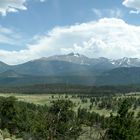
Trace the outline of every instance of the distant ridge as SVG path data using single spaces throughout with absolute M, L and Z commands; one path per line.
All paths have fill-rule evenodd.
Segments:
M 8 81 L 12 84 L 14 83 L 15 85 L 20 83 L 22 84 L 26 84 L 31 83 L 29 84 L 38 83 L 36 84 L 45 83 L 61 83 L 89 85 L 97 85 L 126 84 L 136 83 L 140 84 L 140 79 L 139 75 L 140 71 L 140 59 L 136 58 L 129 58 L 125 57 L 120 59 L 114 60 L 116 59 L 110 59 L 102 57 L 96 58 L 89 58 L 81 54 L 77 53 L 68 53 L 70 54 L 60 55 L 56 55 L 48 57 L 44 57 L 21 64 L 17 65 L 8 65 L 2 62 L 0 62 L 0 85 L 4 83 L 4 84 L 8 84 L 7 80 Z
M 23 77 L 23 75 L 21 74 L 19 74 L 13 70 L 8 70 L 2 73 L 0 73 L 0 77 Z
M 107 71 L 101 74 L 96 80 L 96 84 L 99 85 L 127 85 L 136 84 L 140 84 L 140 67 L 122 67 L 114 69 L 113 69 L 109 71 Z

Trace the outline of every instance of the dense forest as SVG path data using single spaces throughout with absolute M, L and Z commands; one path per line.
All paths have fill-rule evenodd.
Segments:
M 136 98 L 127 96 L 129 97 L 120 100 L 112 97 L 106 98 L 108 97 L 94 97 L 90 98 L 90 105 L 89 109 L 78 107 L 75 111 L 76 104 L 70 100 L 66 98 L 65 100 L 58 100 L 52 101 L 50 105 L 40 105 L 19 101 L 15 97 L 11 96 L 6 98 L 4 97 L 0 97 L 0 127 L 2 135 L 5 138 L 9 137 L 12 139 L 21 138 L 24 140 L 80 140 L 83 136 L 88 130 L 89 136 L 88 134 L 89 139 L 102 140 L 140 140 L 140 112 L 136 113 L 131 109 L 135 107 L 135 109 L 140 106 L 140 100 Z M 97 104 L 99 108 L 107 108 L 113 110 L 116 104 L 116 114 L 112 113 L 108 116 L 101 115 L 91 110 L 93 104 Z M 82 103 L 86 102 L 86 98 L 84 96 L 80 96 Z M 74 98 L 74 96 L 71 97 Z
M 109 85 L 103 86 L 88 86 L 78 85 L 60 84 L 35 84 L 37 85 L 20 86 L 0 86 L 0 93 L 16 93 L 39 94 L 85 94 L 96 96 L 106 95 L 119 94 L 123 94 L 133 92 L 140 92 L 140 85 L 128 85 L 124 86 L 120 85 L 116 86 L 107 86 Z

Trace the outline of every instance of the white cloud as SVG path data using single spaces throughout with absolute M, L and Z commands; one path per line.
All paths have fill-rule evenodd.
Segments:
M 7 16 L 5 15 L 9 12 L 17 12 L 19 10 L 27 10 L 27 7 L 25 6 L 26 0 L 0 0 L 0 12 L 3 16 Z
M 116 8 L 112 9 L 99 9 L 93 8 L 92 11 L 96 16 L 100 18 L 103 17 L 115 18 L 119 18 L 123 17 L 123 13 L 120 9 Z
M 57 54 L 61 54 L 73 52 L 77 52 L 86 55 L 90 57 L 104 57 L 111 58 L 132 57 L 136 57 L 140 58 L 140 26 L 130 25 L 126 23 L 121 19 L 113 18 L 103 18 L 98 21 L 95 21 L 81 24 L 77 24 L 72 26 L 62 27 L 57 27 L 52 30 L 45 35 L 39 36 L 35 36 L 34 39 L 34 43 L 32 43 L 28 44 L 26 49 L 18 51 L 10 51 L 0 50 L 0 60 L 11 64 L 15 64 L 20 63 L 34 59 L 44 56 L 49 56 Z
M 40 0 L 40 2 L 45 2 L 47 0 Z
M 11 30 L 13 29 L 6 28 L 0 25 L 0 43 L 2 44 L 6 44 L 13 45 L 17 44 L 21 41 L 21 37 L 20 34 L 16 33 L 16 31 Z
M 140 0 L 124 0 L 123 5 L 129 8 L 131 8 L 136 9 L 134 10 L 136 11 L 132 10 L 129 12 L 132 13 L 136 14 L 140 13 Z
M 95 15 L 99 17 L 99 18 L 102 17 L 102 13 L 101 10 L 94 8 L 93 7 L 92 11 Z
M 129 13 L 132 14 L 139 14 L 140 12 L 140 11 L 131 10 Z
M 9 13 L 18 12 L 20 10 L 27 10 L 26 4 L 28 0 L 0 0 L 0 13 L 2 16 L 6 16 L 8 12 Z M 44 2 L 47 0 L 36 0 L 40 2 Z

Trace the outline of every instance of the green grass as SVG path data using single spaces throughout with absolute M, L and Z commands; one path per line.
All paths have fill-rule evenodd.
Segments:
M 77 98 L 71 98 L 71 95 L 68 95 L 68 98 L 65 98 L 65 95 L 56 95 L 46 94 L 48 95 L 43 94 L 39 95 L 39 94 L 34 95 L 26 94 L 20 94 L 16 93 L 6 94 L 0 93 L 0 96 L 6 97 L 11 96 L 15 96 L 19 101 L 30 102 L 28 103 L 33 103 L 41 105 L 48 104 L 46 105 L 50 105 L 50 104 L 53 100 L 64 99 L 69 99 L 75 103 L 75 105 L 76 105 L 74 109 L 77 110 L 78 107 L 89 109 L 90 103 L 89 99 L 86 99 L 89 101 L 86 103 L 82 103 L 80 99 L 81 98 L 75 97 Z M 98 110 L 98 108 L 94 106 L 91 111 L 94 111 L 100 114 L 100 115 L 104 115 L 107 116 L 111 113 L 109 111 L 104 109 L 102 110 Z M 51 97 L 54 96 L 54 98 Z
M 33 103 L 41 105 L 50 105 L 52 101 L 60 99 L 66 99 L 70 99 L 75 105 L 75 106 L 74 110 L 76 111 L 79 107 L 89 109 L 90 104 L 90 100 L 91 99 L 87 98 L 87 102 L 86 103 L 82 103 L 80 98 L 79 97 L 73 98 L 72 99 L 72 95 L 68 95 L 67 94 L 68 98 L 66 98 L 66 95 L 64 94 L 58 95 L 60 94 L 54 94 L 56 95 L 52 94 L 26 94 L 10 93 L 11 94 L 0 93 L 0 96 L 8 97 L 9 96 L 15 96 L 19 101 L 30 102 L 28 103 Z M 99 109 L 97 106 L 93 106 L 91 110 L 89 111 L 93 111 L 100 114 L 100 115 L 109 116 L 112 111 L 110 110 L 103 109 Z M 113 98 L 125 98 L 131 95 L 132 96 L 138 98 L 140 98 L 140 94 L 134 95 L 136 94 L 130 93 L 132 94 L 127 94 L 126 96 L 122 95 L 116 96 Z M 137 114 L 139 112 L 140 108 L 138 108 L 135 110 L 135 114 Z

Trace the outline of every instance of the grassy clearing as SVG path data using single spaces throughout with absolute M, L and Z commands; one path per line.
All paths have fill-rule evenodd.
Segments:
M 47 95 L 43 94 L 39 95 L 39 94 L 34 95 L 26 94 L 20 94 L 16 93 L 6 94 L 0 93 L 0 96 L 7 97 L 11 96 L 15 96 L 19 101 L 30 102 L 28 103 L 33 103 L 41 105 L 46 105 L 44 104 L 50 105 L 53 100 L 63 99 L 69 99 L 75 103 L 75 109 L 74 107 L 75 111 L 79 108 L 79 107 L 89 109 L 90 103 L 89 99 L 87 97 L 87 103 L 82 103 L 80 98 L 78 97 L 74 98 L 73 99 L 71 95 L 67 95 L 69 96 L 66 98 L 66 95 L 56 95 L 58 94 L 54 95 L 48 94 Z M 104 109 L 100 110 L 95 106 L 93 106 L 91 110 L 92 111 L 94 111 L 100 114 L 100 115 L 104 115 L 107 116 L 111 113 L 109 111 Z
M 50 105 L 52 101 L 60 99 L 68 99 L 72 101 L 75 105 L 75 112 L 79 107 L 89 109 L 90 107 L 90 100 L 91 99 L 87 98 L 87 102 L 85 103 L 83 103 L 79 97 L 76 97 L 72 98 L 72 95 L 58 94 L 52 95 L 54 94 L 26 94 L 10 93 L 11 94 L 0 93 L 0 96 L 6 97 L 11 96 L 15 96 L 19 101 L 30 102 L 28 103 L 33 103 L 41 105 Z M 110 110 L 103 109 L 99 109 L 98 107 L 94 105 L 90 111 L 93 111 L 100 114 L 100 115 L 109 116 L 112 111 Z M 133 93 L 129 93 L 131 94 L 126 94 L 126 96 L 122 95 L 116 96 L 113 98 L 125 98 L 129 96 L 134 96 L 132 97 L 140 98 L 140 93 L 135 94 Z M 140 108 L 138 108 L 135 110 L 135 114 L 137 114 L 139 112 Z M 114 113 L 115 115 L 115 112 Z

